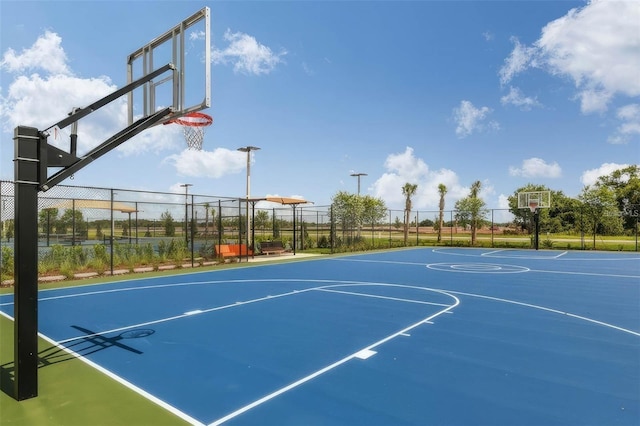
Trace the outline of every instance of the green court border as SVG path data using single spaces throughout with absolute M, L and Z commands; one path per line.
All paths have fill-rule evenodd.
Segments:
M 12 374 L 14 359 L 14 322 L 0 314 L 0 425 L 62 425 L 67 426 L 160 425 L 182 425 L 189 424 L 170 412 L 77 359 L 72 357 L 62 362 L 40 367 L 39 372 L 39 397 L 17 402 L 13 397 L 13 383 Z M 157 276 L 162 276 L 210 272 L 233 268 L 262 266 L 268 263 L 244 263 L 239 262 L 208 267 L 190 268 L 100 277 L 78 280 L 70 280 L 38 284 L 40 290 L 151 278 Z M 325 258 L 328 256 L 291 258 L 270 259 L 269 264 Z M 52 344 L 39 337 L 39 352 L 51 350 Z M 0 294 L 13 293 L 13 287 L 0 288 Z
M 183 420 L 79 360 L 71 357 L 60 362 L 40 367 L 39 372 L 39 397 L 18 402 L 12 397 L 13 391 L 12 369 L 13 365 L 13 322 L 4 316 L 0 316 L 0 363 L 1 367 L 0 418 L 0 425 L 84 425 L 186 425 Z M 39 338 L 39 348 L 41 352 L 51 348 L 51 344 Z

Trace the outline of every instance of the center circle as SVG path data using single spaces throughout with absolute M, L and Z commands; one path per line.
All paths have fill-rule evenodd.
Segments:
M 440 271 L 458 272 L 467 273 L 515 273 L 528 272 L 530 268 L 514 265 L 509 265 L 486 263 L 437 263 L 433 264 L 428 264 L 427 268 Z

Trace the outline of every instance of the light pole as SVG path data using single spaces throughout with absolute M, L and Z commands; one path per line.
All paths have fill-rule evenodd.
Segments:
M 251 224 L 250 221 L 249 207 L 250 193 L 250 168 L 251 152 L 259 150 L 261 148 L 254 146 L 239 147 L 237 150 L 242 152 L 246 152 L 247 156 L 247 162 L 246 185 L 246 223 L 247 255 L 248 257 L 249 239 L 249 232 Z M 253 243 L 253 241 L 250 242 Z
M 358 181 L 357 190 L 358 199 L 359 201 L 360 193 L 360 180 L 362 176 L 367 176 L 367 174 L 365 173 L 355 173 L 355 172 L 350 174 L 350 176 L 355 177 L 357 177 L 357 183 Z M 358 217 L 358 229 L 357 227 L 358 234 L 358 238 L 360 238 L 361 234 L 361 228 L 360 217 Z
M 357 194 L 359 197 L 360 193 L 360 180 L 361 176 L 367 176 L 367 174 L 365 173 L 351 173 L 350 176 L 355 177 L 357 177 L 358 186 L 357 187 Z
M 181 184 L 180 187 L 184 187 L 185 189 L 185 226 L 184 231 L 185 237 L 185 241 L 188 247 L 189 242 L 188 231 L 188 188 L 194 185 L 186 183 L 185 184 Z

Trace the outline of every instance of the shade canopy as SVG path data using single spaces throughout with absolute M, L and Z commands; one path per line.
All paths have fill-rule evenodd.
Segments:
M 132 207 L 121 202 L 113 202 L 105 200 L 65 200 L 50 206 L 50 208 L 67 209 L 102 209 L 118 211 L 125 213 L 132 213 L 137 211 L 135 207 Z
M 279 203 L 285 205 L 293 205 L 311 203 L 310 201 L 307 201 L 303 199 L 294 198 L 282 197 L 267 197 L 263 199 L 270 202 Z

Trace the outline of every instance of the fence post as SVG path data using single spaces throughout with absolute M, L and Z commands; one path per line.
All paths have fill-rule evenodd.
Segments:
M 416 211 L 416 246 L 419 246 L 419 211 Z
M 114 190 L 110 188 L 110 248 L 110 265 L 111 277 L 114 273 L 114 235 L 115 231 L 114 214 Z
M 454 225 L 453 218 L 453 211 L 450 211 L 450 244 L 452 248 L 453 246 L 453 223 Z
M 491 209 L 491 247 L 494 248 L 494 209 Z
M 191 255 L 191 266 L 194 267 L 194 231 L 195 231 L 193 226 L 198 224 L 194 224 L 194 194 L 191 194 L 191 214 L 190 223 Z

